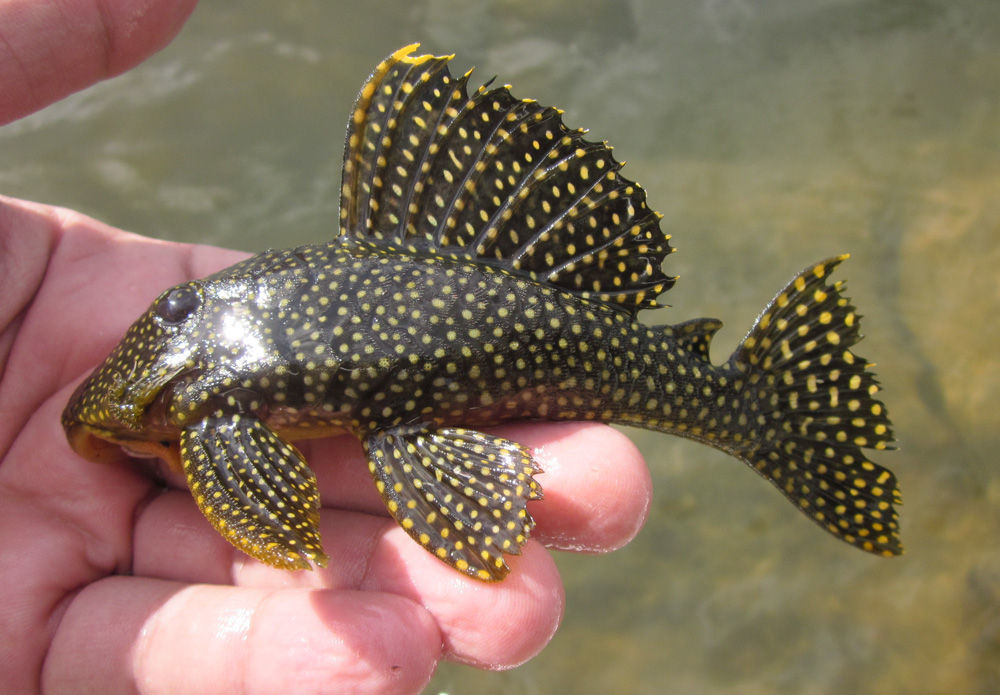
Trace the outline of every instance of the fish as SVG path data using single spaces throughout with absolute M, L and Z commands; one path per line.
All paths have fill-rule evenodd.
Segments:
M 832 274 L 847 254 L 815 263 L 794 276 L 767 305 L 726 362 L 713 364 L 709 345 L 722 322 L 708 317 L 649 327 L 637 318 L 676 282 L 661 267 L 673 248 L 641 186 L 625 177 L 609 146 L 563 124 L 561 110 L 512 95 L 510 85 L 469 88 L 471 70 L 456 78 L 448 69 L 452 56 L 416 55 L 417 44 L 401 48 L 378 64 L 360 91 L 349 119 L 344 154 L 338 235 L 326 243 L 266 251 L 205 278 L 183 283 L 162 292 L 70 399 L 61 418 L 70 446 L 84 458 L 102 462 L 115 450 L 162 459 L 184 475 L 196 505 L 215 529 L 238 549 L 270 566 L 292 570 L 327 566 L 319 531 L 320 498 L 316 478 L 294 441 L 348 432 L 362 441 L 371 475 L 390 515 L 424 549 L 463 574 L 484 581 L 502 581 L 535 526 L 528 504 L 541 501 L 540 468 L 529 448 L 485 431 L 511 420 L 589 420 L 648 429 L 699 441 L 741 460 L 777 487 L 801 512 L 830 534 L 876 556 L 902 553 L 896 507 L 902 501 L 895 476 L 864 453 L 893 448 L 893 429 L 869 363 L 851 350 L 860 338 L 859 315 Z

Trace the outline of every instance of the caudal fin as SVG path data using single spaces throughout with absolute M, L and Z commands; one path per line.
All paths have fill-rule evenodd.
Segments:
M 867 362 L 849 350 L 860 338 L 856 309 L 842 293 L 843 282 L 828 283 L 829 273 L 848 256 L 844 255 L 814 265 L 796 276 L 767 306 L 728 364 L 743 376 L 741 392 L 747 437 L 738 455 L 776 486 L 803 512 L 830 533 L 866 551 L 888 556 L 902 553 L 894 504 L 902 502 L 894 474 L 869 460 L 862 449 L 889 449 L 894 438 L 884 405 L 873 396 L 880 390 Z

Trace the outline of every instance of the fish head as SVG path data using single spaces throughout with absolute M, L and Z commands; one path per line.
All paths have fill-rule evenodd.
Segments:
M 175 460 L 179 430 L 170 420 L 168 413 L 172 386 L 197 367 L 199 327 L 210 312 L 203 283 L 195 281 L 177 285 L 163 292 L 129 328 L 123 338 L 110 354 L 74 392 L 63 413 L 62 422 L 70 445 L 80 455 L 93 461 L 106 461 L 119 454 L 119 446 L 134 455 Z

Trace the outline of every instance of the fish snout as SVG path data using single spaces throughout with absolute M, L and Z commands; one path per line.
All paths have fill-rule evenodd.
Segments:
M 130 433 L 137 433 L 141 426 L 141 413 L 136 413 L 136 406 L 121 402 L 122 389 L 108 388 L 104 380 L 92 375 L 75 390 L 62 414 L 62 424 L 71 448 L 81 456 L 91 461 L 104 462 L 121 456 L 118 443 Z

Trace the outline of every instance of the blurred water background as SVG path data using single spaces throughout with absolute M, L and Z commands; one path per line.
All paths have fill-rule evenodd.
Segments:
M 714 315 L 727 323 L 712 348 L 715 361 L 724 359 L 774 292 L 799 268 L 847 250 L 853 258 L 838 271 L 865 316 L 860 354 L 876 362 L 901 449 L 878 457 L 899 475 L 904 496 L 902 523 L 907 555 L 892 561 L 869 557 L 820 533 L 754 473 L 719 452 L 678 439 L 631 431 L 651 466 L 656 492 L 649 524 L 633 544 L 607 557 L 558 555 L 569 596 L 564 624 L 550 646 L 532 662 L 508 672 L 486 673 L 445 663 L 427 693 L 498 693 L 994 693 L 1000 691 L 1000 367 L 1000 282 L 1000 3 L 978 0 L 630 0 L 497 0 L 479 3 L 439 0 L 339 3 L 258 1 L 202 4 L 177 40 L 145 65 L 0 130 L 0 190 L 11 195 L 72 207 L 122 228 L 152 236 L 258 250 L 327 239 L 335 233 L 344 124 L 357 88 L 377 61 L 403 44 L 419 40 L 429 52 L 456 53 L 455 69 L 512 83 L 516 94 L 563 107 L 567 123 L 613 143 L 629 177 L 642 183 L 679 251 L 666 266 L 681 279 L 665 299 L 675 307 L 645 317 L 655 323 Z

